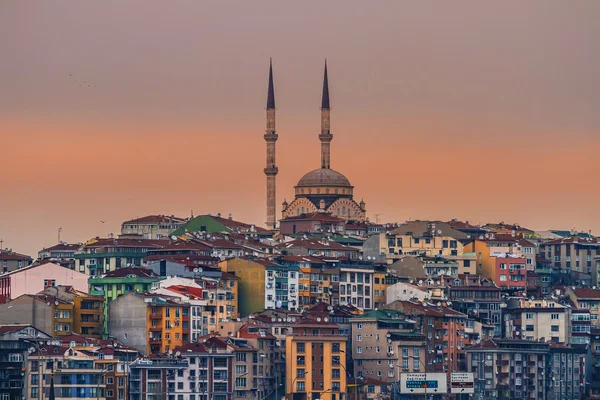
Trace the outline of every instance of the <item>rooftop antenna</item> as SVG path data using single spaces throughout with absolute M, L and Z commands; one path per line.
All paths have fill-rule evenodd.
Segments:
M 58 233 L 57 238 L 58 236 L 58 241 L 57 243 L 61 244 L 61 233 L 62 229 L 60 226 L 58 229 Z M 0 243 L 0 248 L 2 247 L 1 244 L 1 240 Z

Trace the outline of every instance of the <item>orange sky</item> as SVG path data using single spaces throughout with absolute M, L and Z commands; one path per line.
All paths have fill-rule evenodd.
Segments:
M 121 221 L 150 213 L 233 213 L 235 218 L 262 224 L 265 218 L 264 113 L 268 59 L 273 56 L 278 117 L 278 203 L 292 196 L 292 187 L 304 173 L 319 166 L 319 109 L 323 58 L 328 57 L 332 107 L 332 167 L 344 173 L 355 186 L 355 194 L 366 201 L 369 216 L 380 213 L 385 221 L 461 218 L 475 222 L 513 220 L 535 229 L 600 230 L 599 148 L 600 107 L 600 5 L 595 1 L 568 3 L 560 1 L 483 3 L 475 1 L 446 3 L 381 1 L 304 2 L 294 6 L 279 2 L 202 3 L 183 1 L 170 3 L 139 1 L 90 4 L 60 1 L 33 5 L 16 2 L 0 5 L 0 145 L 0 238 L 14 250 L 31 254 L 56 242 L 57 228 L 63 227 L 63 240 L 84 241 L 93 236 L 117 232 Z M 84 80 L 93 87 L 78 87 Z

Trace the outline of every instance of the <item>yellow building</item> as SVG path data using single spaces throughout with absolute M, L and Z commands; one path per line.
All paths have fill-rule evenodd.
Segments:
M 239 315 L 244 317 L 254 312 L 265 310 L 266 269 L 271 264 L 276 265 L 267 259 L 257 258 L 239 258 L 233 258 L 225 260 L 219 263 L 219 266 L 223 272 L 227 272 L 233 274 L 239 279 L 237 288 L 238 294 Z
M 328 321 L 328 317 L 304 318 L 290 327 L 293 333 L 286 337 L 286 399 L 303 400 L 321 399 L 326 400 L 341 400 L 347 398 L 346 365 L 346 350 L 347 336 L 339 336 L 339 326 Z
M 375 308 L 379 308 L 386 304 L 386 292 L 389 284 L 386 280 L 387 272 L 385 271 L 379 271 L 375 270 L 373 280 L 374 281 L 373 288 L 373 303 Z

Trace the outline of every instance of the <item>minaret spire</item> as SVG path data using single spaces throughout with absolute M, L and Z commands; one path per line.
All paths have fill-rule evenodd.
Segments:
M 321 168 L 330 169 L 330 143 L 333 137 L 330 131 L 330 103 L 328 81 L 327 62 L 325 59 L 322 100 L 321 111 L 321 132 L 319 136 L 321 143 Z
M 269 229 L 276 229 L 276 177 L 278 170 L 276 163 L 275 152 L 276 148 L 275 146 L 278 136 L 276 132 L 275 101 L 273 78 L 272 60 L 270 60 L 269 75 L 268 89 L 266 111 L 266 130 L 264 136 L 266 144 L 267 155 L 265 172 L 267 183 L 267 219 L 266 224 Z
M 273 74 L 272 63 L 272 59 L 270 59 L 269 75 L 268 90 L 267 105 L 267 109 L 275 109 L 275 98 L 274 91 Z
M 328 78 L 327 67 L 327 62 L 325 59 L 324 78 L 323 83 L 322 104 L 321 109 L 330 109 L 329 96 Z

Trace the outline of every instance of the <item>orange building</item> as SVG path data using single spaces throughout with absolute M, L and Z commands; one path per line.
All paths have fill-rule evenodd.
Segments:
M 340 335 L 339 326 L 329 321 L 327 317 L 318 317 L 314 318 L 305 318 L 290 326 L 293 334 L 286 336 L 286 399 L 303 400 L 321 399 L 326 400 L 339 400 L 346 399 L 347 384 L 346 379 L 346 350 L 347 336 Z
M 190 341 L 190 335 L 189 324 L 184 330 L 184 314 L 189 316 L 189 304 L 178 302 L 178 298 L 161 295 L 136 293 L 131 292 L 116 299 L 109 304 L 109 318 L 108 325 L 109 335 L 122 341 L 125 345 L 133 347 L 145 355 L 167 352 L 178 346 Z M 187 309 L 186 314 L 183 309 Z

